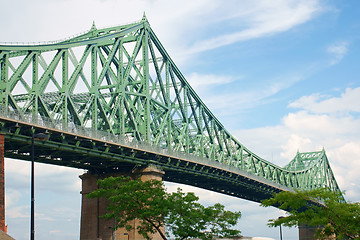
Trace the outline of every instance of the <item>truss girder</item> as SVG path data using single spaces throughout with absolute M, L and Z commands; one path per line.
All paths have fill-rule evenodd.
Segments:
M 315 152 L 297 153 L 293 160 L 291 160 L 289 164 L 283 168 L 293 172 L 297 176 L 297 180 L 300 188 L 308 190 L 316 188 L 321 188 L 325 187 L 329 188 L 334 191 L 339 191 L 339 188 L 333 173 L 328 159 L 326 155 L 325 150 L 321 150 L 323 151 Z
M 231 135 L 198 96 L 173 61 L 151 28 L 147 20 L 143 17 L 142 21 L 133 24 L 97 30 L 94 26 L 88 33 L 53 44 L 37 45 L 0 45 L 0 85 L 1 99 L 0 106 L 3 111 L 16 112 L 21 115 L 32 114 L 34 119 L 41 117 L 52 121 L 63 120 L 63 127 L 80 128 L 90 128 L 138 140 L 172 150 L 194 155 L 223 163 L 278 184 L 294 189 L 299 188 L 309 189 L 326 186 L 334 190 L 338 188 L 324 151 L 311 153 L 298 153 L 288 166 L 282 168 L 263 159 L 250 151 Z

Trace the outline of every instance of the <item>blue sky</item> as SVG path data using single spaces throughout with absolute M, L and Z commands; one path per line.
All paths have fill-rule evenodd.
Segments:
M 317 151 L 325 148 L 333 170 L 341 189 L 346 191 L 347 200 L 360 201 L 360 175 L 360 103 L 360 2 L 355 0 L 274 0 L 270 1 L 250 0 L 233 1 L 207 0 L 192 1 L 138 0 L 131 1 L 109 0 L 56 0 L 10 1 L 0 0 L 0 9 L 9 9 L 0 15 L 0 42 L 36 42 L 62 39 L 90 29 L 93 19 L 98 28 L 141 20 L 144 10 L 151 26 L 170 55 L 201 98 L 230 132 L 247 147 L 260 156 L 281 166 L 290 161 L 297 151 Z M 78 176 L 84 171 L 44 165 L 36 165 L 36 235 L 38 240 L 53 239 L 79 239 L 81 182 Z M 29 238 L 29 201 L 30 171 L 28 162 L 6 159 L 6 220 L 9 225 L 9 233 L 18 240 Z M 229 209 L 243 212 L 239 226 L 244 235 L 277 238 L 280 230 L 266 227 L 268 218 L 276 218 L 282 213 L 275 209 L 264 209 L 253 203 L 182 185 L 183 189 L 196 192 L 204 204 L 222 203 Z M 297 239 L 297 230 L 284 228 L 285 239 Z M 178 185 L 168 184 L 170 191 Z

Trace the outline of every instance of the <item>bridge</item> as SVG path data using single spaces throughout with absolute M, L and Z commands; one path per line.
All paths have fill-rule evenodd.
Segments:
M 327 187 L 334 191 L 340 191 L 324 150 L 314 152 L 296 153 L 294 158 L 284 167 L 280 167 L 260 157 L 248 149 L 229 133 L 198 96 L 173 61 L 151 28 L 145 14 L 141 21 L 126 25 L 97 29 L 94 23 L 89 31 L 64 40 L 40 44 L 12 44 L 0 45 L 0 132 L 5 142 L 2 157 L 29 160 L 34 139 L 35 161 L 43 163 L 86 169 L 90 175 L 102 176 L 130 172 L 150 166 L 155 166 L 164 171 L 163 180 L 186 184 L 257 202 L 270 197 L 276 192 Z M 46 133 L 46 140 L 34 138 L 37 133 Z

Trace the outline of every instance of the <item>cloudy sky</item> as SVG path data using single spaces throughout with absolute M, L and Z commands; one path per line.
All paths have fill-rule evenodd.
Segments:
M 205 103 L 232 134 L 253 152 L 274 163 L 283 166 L 293 158 L 297 151 L 317 151 L 325 148 L 333 170 L 341 189 L 346 191 L 346 198 L 351 201 L 360 201 L 360 106 L 360 17 L 360 2 L 356 0 L 233 0 L 200 0 L 196 1 L 138 0 L 127 1 L 115 0 L 0 0 L 0 7 L 3 11 L 0 16 L 0 42 L 34 42 L 58 40 L 89 30 L 94 20 L 97 28 L 124 24 L 142 19 L 144 11 L 154 31 L 184 75 Z M 79 239 L 81 181 L 78 177 L 84 171 L 52 166 L 36 165 L 36 239 L 41 240 Z M 18 240 L 29 239 L 30 192 L 30 171 L 28 162 L 6 159 L 6 221 L 9 226 L 9 233 Z M 279 229 L 266 227 L 267 220 L 282 215 L 277 209 L 265 209 L 251 202 L 224 196 L 182 185 L 185 190 L 196 191 L 204 204 L 223 203 L 228 209 L 240 211 L 244 214 L 238 226 L 246 236 L 259 236 L 279 239 Z M 284 228 L 284 239 L 297 239 L 297 229 Z M 171 191 L 178 185 L 166 184 Z

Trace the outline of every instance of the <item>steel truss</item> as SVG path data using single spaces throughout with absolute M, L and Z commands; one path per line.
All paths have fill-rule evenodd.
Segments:
M 261 158 L 249 150 L 232 136 L 206 106 L 186 80 L 152 30 L 145 16 L 141 21 L 126 25 L 96 30 L 95 24 L 87 33 L 59 42 L 40 45 L 0 45 L 0 106 L 2 111 L 15 112 L 20 115 L 32 115 L 34 120 L 40 117 L 55 122 L 62 121 L 63 126 L 78 129 L 89 128 L 127 137 L 139 141 L 149 143 L 174 151 L 178 151 L 217 161 L 257 176 L 293 189 L 311 189 L 321 187 L 328 187 L 339 192 L 337 184 L 324 151 L 309 153 L 299 153 L 284 169 Z

